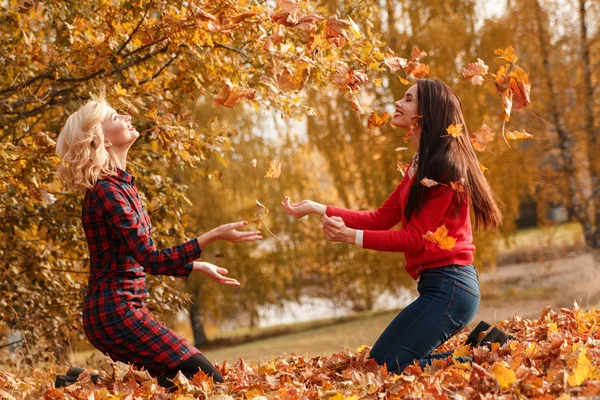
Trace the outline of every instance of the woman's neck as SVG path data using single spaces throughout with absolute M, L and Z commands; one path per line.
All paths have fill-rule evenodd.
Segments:
M 113 150 L 109 152 L 109 156 L 110 154 L 111 159 L 116 167 L 124 171 L 126 171 L 127 158 L 127 150 L 123 151 Z

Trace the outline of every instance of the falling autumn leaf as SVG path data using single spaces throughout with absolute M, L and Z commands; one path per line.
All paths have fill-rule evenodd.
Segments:
M 423 237 L 437 245 L 442 249 L 447 250 L 451 250 L 453 249 L 457 239 L 453 237 L 448 236 L 448 229 L 443 225 L 438 227 L 435 232 L 428 231 Z
M 372 112 L 368 119 L 368 128 L 369 130 L 374 128 L 375 127 L 380 127 L 387 123 L 389 116 L 388 112 L 384 112 L 381 116 L 377 115 L 376 111 L 372 111 Z
M 417 46 L 413 47 L 411 55 L 413 61 L 420 61 L 420 59 L 428 55 L 427 54 L 427 53 L 423 51 L 421 51 Z
M 269 165 L 269 168 L 265 175 L 266 178 L 271 178 L 276 179 L 280 177 L 281 173 L 281 168 L 282 162 L 278 160 L 272 160 Z
M 214 98 L 214 104 L 228 108 L 232 108 L 236 106 L 243 98 L 251 100 L 255 98 L 255 89 L 236 88 L 228 78 L 223 79 L 223 85 L 220 92 Z
M 505 60 L 514 64 L 518 61 L 519 57 L 516 56 L 514 48 L 512 46 L 508 46 L 506 49 L 502 50 L 503 49 L 498 49 L 494 51 L 494 54 L 498 55 L 500 59 L 501 58 Z
M 363 114 L 365 113 L 360 104 L 355 94 L 349 92 L 347 95 L 353 109 L 361 114 Z
M 408 165 L 405 164 L 401 161 L 397 161 L 397 170 L 401 172 L 402 177 L 404 177 L 407 169 Z
M 450 184 L 451 188 L 459 193 L 463 193 L 464 191 L 464 178 L 462 178 L 458 181 L 451 181 Z
M 350 27 L 352 23 L 346 22 L 348 21 L 338 19 L 336 15 L 328 17 L 325 28 L 323 33 L 326 40 L 330 43 L 335 43 L 339 47 L 343 47 L 348 40 L 348 36 L 345 30 Z
M 514 131 L 510 132 L 506 132 L 506 134 L 505 135 L 507 139 L 513 140 L 528 139 L 533 138 L 533 135 L 524 131 Z
M 517 66 L 511 74 L 511 79 L 509 85 L 512 95 L 512 111 L 519 111 L 526 108 L 531 102 L 530 98 L 531 84 L 529 81 L 529 74 L 525 73 L 521 68 Z
M 425 177 L 419 182 L 423 185 L 427 187 L 433 187 L 439 185 L 443 185 L 445 184 L 441 184 L 431 179 Z
M 305 87 L 309 77 L 312 65 L 302 58 L 296 66 L 295 71 L 292 71 L 289 66 L 285 64 L 276 58 L 273 58 L 273 66 L 269 72 L 261 77 L 261 82 L 270 88 L 274 92 L 280 94 L 282 93 L 297 92 Z
M 280 238 L 276 235 L 270 230 L 266 221 L 266 217 L 268 214 L 268 209 L 262 204 L 257 200 L 255 202 L 257 207 L 256 216 L 252 221 L 252 222 L 256 223 L 259 228 L 263 227 L 274 237 L 282 243 L 287 243 Z
M 260 228 L 266 215 L 268 214 L 268 209 L 262 204 L 257 200 L 255 200 L 257 208 L 256 216 L 257 217 L 253 219 L 253 222 L 257 223 Z
M 483 174 L 484 173 L 489 169 L 480 163 L 479 164 L 480 168 Z
M 453 137 L 454 138 L 458 138 L 462 136 L 462 132 L 463 126 L 462 124 L 451 124 L 447 129 L 448 135 Z
M 485 151 L 487 144 L 493 140 L 495 134 L 491 130 L 489 126 L 484 123 L 481 128 L 472 134 L 471 138 L 471 142 L 475 150 L 482 152 Z
M 350 17 L 348 17 L 348 21 L 350 24 L 349 29 L 352 33 L 354 35 L 355 39 L 360 39 L 362 36 L 360 29 L 353 19 Z
M 484 81 L 483 76 L 485 76 L 488 72 L 489 67 L 482 60 L 478 58 L 476 63 L 469 63 L 467 67 L 462 68 L 462 73 L 464 77 L 471 80 L 474 85 L 482 85 L 483 81 Z
M 387 65 L 390 70 L 390 72 L 394 73 L 402 69 L 407 68 L 408 64 L 408 60 L 400 57 L 396 56 L 391 49 L 387 48 L 383 56 L 384 58 L 384 64 Z
M 340 66 L 336 70 L 336 72 L 331 75 L 330 80 L 337 85 L 339 91 L 359 91 L 360 89 L 359 84 L 364 83 L 369 81 L 367 75 L 359 71 L 353 67 Z

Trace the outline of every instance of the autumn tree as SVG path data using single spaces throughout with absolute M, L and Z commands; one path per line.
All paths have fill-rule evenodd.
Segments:
M 92 2 L 24 1 L 2 2 L 0 52 L 5 71 L 0 78 L 0 189 L 1 251 L 0 316 L 8 328 L 20 330 L 29 344 L 48 337 L 48 346 L 39 346 L 40 352 L 59 350 L 79 323 L 80 302 L 86 286 L 87 252 L 79 220 L 79 194 L 66 191 L 52 175 L 59 161 L 54 154 L 54 141 L 66 117 L 92 96 L 103 93 L 114 108 L 132 114 L 142 137 L 130 154 L 130 168 L 136 177 L 154 222 L 157 246 L 163 246 L 198 233 L 185 217 L 190 204 L 185 185 L 172 179 L 172 169 L 187 169 L 206 175 L 206 160 L 211 157 L 222 158 L 233 137 L 231 125 L 220 115 L 223 108 L 250 106 L 274 109 L 288 117 L 307 110 L 307 104 L 298 101 L 305 86 L 326 87 L 338 69 L 357 64 L 362 68 L 383 61 L 383 56 L 348 15 L 335 16 L 309 2 L 281 0 L 277 5 L 255 1 L 189 1 Z M 172 290 L 168 279 L 154 279 L 150 305 L 160 312 L 180 308 L 183 303 L 177 291 Z M 201 120 L 193 113 L 196 103 L 211 108 L 210 117 Z M 28 355 L 37 352 L 32 345 Z M 237 219 L 247 215 L 229 215 Z

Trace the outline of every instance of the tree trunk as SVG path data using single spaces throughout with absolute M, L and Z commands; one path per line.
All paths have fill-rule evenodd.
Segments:
M 576 177 L 575 157 L 573 153 L 574 143 L 572 135 L 564 126 L 557 100 L 559 97 L 555 87 L 550 62 L 550 53 L 549 34 L 544 28 L 548 23 L 542 19 L 542 10 L 538 0 L 534 1 L 538 38 L 543 59 L 546 83 L 550 96 L 550 100 L 548 106 L 550 114 L 550 120 L 557 134 L 561 160 L 561 169 L 565 172 L 568 183 L 569 197 L 570 204 L 568 206 L 569 212 L 569 216 L 582 224 L 586 241 L 594 235 L 593 225 L 589 214 L 586 209 L 585 205 L 581 200 L 581 195 Z
M 205 345 L 207 341 L 207 337 L 204 328 L 203 323 L 203 319 L 201 311 L 196 301 L 192 301 L 190 305 L 189 312 L 190 320 L 194 338 L 194 345 L 197 349 Z
M 600 229 L 598 229 L 598 223 L 600 220 L 600 203 L 598 199 L 600 195 L 599 163 L 597 155 L 598 154 L 597 143 L 597 133 L 595 129 L 593 108 L 594 102 L 594 89 L 592 83 L 592 77 L 590 55 L 590 48 L 588 38 L 586 15 L 586 0 L 579 0 L 580 35 L 582 55 L 584 84 L 585 102 L 584 106 L 585 112 L 585 129 L 588 138 L 587 149 L 587 154 L 592 191 L 590 195 L 592 204 L 592 212 L 595 213 L 594 228 L 591 235 L 586 235 L 586 243 L 589 248 L 595 250 L 600 250 Z

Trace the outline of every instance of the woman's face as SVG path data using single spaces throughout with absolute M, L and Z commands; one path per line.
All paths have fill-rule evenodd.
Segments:
M 131 122 L 131 117 L 128 115 L 119 115 L 113 108 L 109 107 L 106 117 L 102 123 L 102 126 L 105 138 L 105 143 L 110 142 L 113 147 L 117 148 L 124 147 L 128 148 L 139 136 L 139 134 L 133 126 Z
M 404 97 L 395 103 L 395 113 L 391 122 L 392 125 L 406 130 L 413 133 L 409 136 L 417 149 L 420 137 L 421 128 L 420 125 L 420 117 L 418 113 L 417 85 L 412 85 L 406 92 Z

